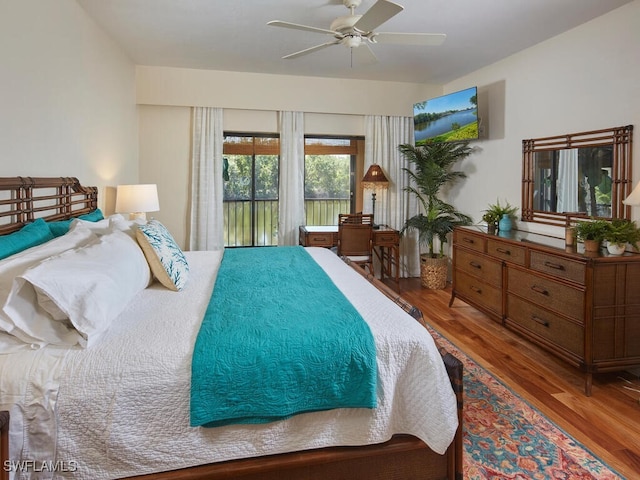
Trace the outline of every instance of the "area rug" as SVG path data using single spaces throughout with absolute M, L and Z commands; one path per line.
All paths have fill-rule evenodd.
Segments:
M 583 446 L 553 423 L 532 406 L 461 351 L 440 333 L 428 326 L 429 330 L 438 343 L 463 362 L 464 367 L 463 448 L 463 467 L 464 479 L 476 480 L 487 479 L 516 479 L 520 480 L 543 479 L 591 479 L 604 480 L 624 478 L 596 457 Z

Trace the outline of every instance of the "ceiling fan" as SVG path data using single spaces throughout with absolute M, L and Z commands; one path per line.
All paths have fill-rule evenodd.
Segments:
M 360 5 L 362 0 L 343 0 L 343 4 L 350 10 L 349 15 L 341 16 L 335 19 L 327 29 L 277 20 L 269 21 L 267 25 L 330 35 L 334 36 L 334 40 L 286 55 L 282 59 L 291 59 L 312 53 L 330 46 L 341 44 L 349 47 L 356 62 L 362 64 L 377 63 L 377 58 L 368 44 L 381 43 L 407 45 L 422 45 L 433 46 L 442 44 L 446 38 L 446 34 L 428 33 L 406 33 L 374 32 L 375 29 L 402 11 L 404 7 L 387 0 L 378 0 L 368 11 L 361 15 L 355 14 L 355 9 Z

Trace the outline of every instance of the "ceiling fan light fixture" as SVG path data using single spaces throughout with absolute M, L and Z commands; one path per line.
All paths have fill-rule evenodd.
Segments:
M 344 45 L 349 48 L 354 48 L 359 46 L 362 42 L 362 37 L 358 35 L 348 35 L 344 37 L 343 42 Z

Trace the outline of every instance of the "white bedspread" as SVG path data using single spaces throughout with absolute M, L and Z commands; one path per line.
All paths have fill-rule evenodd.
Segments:
M 427 331 L 417 322 L 328 250 L 309 247 L 309 252 L 333 279 L 369 324 L 376 341 L 378 364 L 378 405 L 376 409 L 343 409 L 298 415 L 283 421 L 260 425 L 236 425 L 209 429 L 189 427 L 189 399 L 191 354 L 202 317 L 210 296 L 221 252 L 186 252 L 191 269 L 189 282 L 183 292 L 173 292 L 155 284 L 143 291 L 126 309 L 95 346 L 86 350 L 51 348 L 0 356 L 0 408 L 5 409 L 12 405 L 10 455 L 13 461 L 32 460 L 31 468 L 57 468 L 55 477 L 96 479 L 111 478 L 175 469 L 217 461 L 338 445 L 358 445 L 384 442 L 397 432 L 418 436 L 436 452 L 443 453 L 453 439 L 457 425 L 456 400 L 439 353 Z M 54 475 L 19 474 L 15 478 L 47 478 Z

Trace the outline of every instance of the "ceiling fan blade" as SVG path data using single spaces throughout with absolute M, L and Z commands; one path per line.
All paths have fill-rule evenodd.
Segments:
M 331 30 L 325 29 L 304 25 L 287 22 L 283 21 L 275 20 L 267 23 L 267 25 L 272 26 L 287 28 L 306 31 L 318 33 L 328 34 L 335 35 L 339 33 Z
M 381 32 L 379 33 L 375 33 L 369 37 L 371 42 L 376 43 L 408 45 L 416 45 L 435 46 L 440 45 L 446 40 L 446 34 L 426 33 L 409 33 Z
M 363 32 L 371 32 L 391 18 L 401 12 L 404 8 L 402 6 L 386 0 L 379 0 L 355 23 L 354 27 Z
M 299 57 L 325 48 L 334 45 L 341 43 L 337 40 L 333 42 L 329 42 L 305 49 L 288 55 L 281 57 L 284 59 L 291 59 Z
M 352 63 L 356 65 L 369 65 L 374 64 L 379 62 L 375 54 L 368 44 L 363 43 L 356 47 L 351 48 Z

